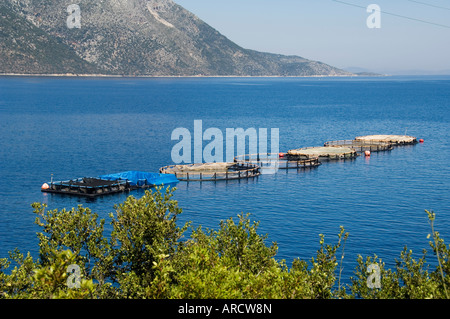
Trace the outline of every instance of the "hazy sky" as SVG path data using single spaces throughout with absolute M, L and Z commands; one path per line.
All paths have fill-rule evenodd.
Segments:
M 367 0 L 345 0 L 341 1 L 327 0 L 193 0 L 174 0 L 239 45 L 245 48 L 268 52 L 302 56 L 309 59 L 321 61 L 340 68 L 357 67 L 373 71 L 393 74 L 418 72 L 423 73 L 441 73 L 450 74 L 450 0 Z M 377 4 L 380 8 L 380 28 L 368 28 L 367 20 L 371 13 L 366 11 L 370 4 Z

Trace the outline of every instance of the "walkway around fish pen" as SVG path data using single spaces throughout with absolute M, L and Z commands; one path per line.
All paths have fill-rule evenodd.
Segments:
M 291 159 L 283 153 L 261 153 L 257 154 L 249 154 L 237 156 L 234 159 L 235 162 L 240 163 L 251 163 L 260 166 L 262 170 L 266 168 L 271 169 L 291 169 L 312 168 L 321 165 L 318 157 L 314 157 L 306 159 Z
M 393 149 L 393 144 L 389 142 L 380 141 L 362 140 L 339 140 L 335 141 L 329 141 L 324 143 L 324 147 L 343 146 L 348 147 L 353 149 L 357 152 L 361 153 L 367 151 L 374 152 L 385 151 L 389 151 Z
M 134 171 L 128 171 L 119 173 L 103 175 L 96 177 L 86 177 L 54 182 L 52 179 L 49 183 L 44 183 L 41 187 L 41 192 L 92 197 L 130 191 L 140 188 L 151 188 L 157 186 L 176 184 L 178 181 L 174 175 L 170 174 L 164 174 Z
M 353 149 L 349 147 L 339 146 L 323 146 L 321 147 L 306 147 L 298 149 L 293 149 L 288 151 L 286 155 L 290 160 L 296 159 L 299 160 L 304 160 L 316 158 L 319 158 L 319 160 L 329 160 L 352 159 L 358 156 L 357 152 Z
M 355 138 L 355 140 L 359 141 L 363 141 L 371 143 L 374 142 L 385 142 L 393 144 L 395 146 L 400 145 L 404 145 L 417 144 L 418 142 L 416 137 L 404 135 L 368 135 L 366 136 L 360 136 Z
M 177 165 L 171 165 L 160 168 L 160 173 L 165 174 L 173 174 L 181 181 L 210 181 L 233 180 L 244 179 L 256 177 L 261 174 L 260 168 L 258 165 L 250 163 L 195 163 L 197 164 Z
M 92 197 L 123 192 L 128 191 L 133 189 L 129 182 L 124 180 L 120 181 L 114 181 L 104 180 L 97 178 L 83 177 L 85 178 L 81 178 L 63 181 L 44 183 L 41 189 L 42 192 L 51 193 Z

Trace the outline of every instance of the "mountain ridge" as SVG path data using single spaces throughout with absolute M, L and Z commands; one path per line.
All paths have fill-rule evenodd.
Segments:
M 87 0 L 78 0 L 81 11 L 81 28 L 68 28 L 67 21 L 68 15 L 67 8 L 73 0 L 7 0 L 0 8 L 1 17 L 0 26 L 0 59 L 3 63 L 0 67 L 0 73 L 43 74 L 56 74 L 60 73 L 135 76 L 350 76 L 354 74 L 317 61 L 310 60 L 297 56 L 289 56 L 246 49 L 236 44 L 193 14 L 171 0 L 101 0 L 94 2 Z M 38 47 L 42 50 L 33 51 L 32 47 Z

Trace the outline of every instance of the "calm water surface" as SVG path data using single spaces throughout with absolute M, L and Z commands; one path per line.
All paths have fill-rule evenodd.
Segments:
M 55 180 L 98 175 L 130 170 L 157 172 L 160 167 L 171 164 L 171 151 L 176 142 L 171 140 L 171 132 L 179 126 L 193 131 L 194 120 L 203 120 L 203 128 L 216 127 L 225 132 L 226 128 L 279 128 L 280 150 L 321 145 L 327 140 L 352 139 L 356 136 L 370 134 L 406 134 L 425 139 L 425 143 L 373 154 L 370 158 L 360 157 L 351 161 L 325 163 L 316 169 L 304 171 L 288 170 L 250 180 L 210 183 L 179 183 L 175 196 L 183 210 L 179 224 L 188 221 L 211 228 L 217 228 L 221 220 L 236 216 L 241 212 L 250 213 L 253 220 L 260 221 L 260 233 L 269 235 L 269 240 L 277 242 L 279 247 L 277 258 L 287 260 L 288 265 L 297 257 L 307 261 L 316 254 L 320 234 L 325 234 L 327 243 L 335 243 L 341 224 L 350 234 L 345 249 L 344 275 L 348 278 L 353 272 L 358 254 L 365 256 L 376 254 L 391 268 L 405 245 L 420 257 L 422 249 L 429 249 L 427 235 L 430 231 L 425 209 L 437 212 L 436 229 L 450 242 L 450 171 L 448 165 L 450 154 L 450 77 L 330 78 L 224 78 L 180 79 L 18 78 L 2 77 L 0 83 L 0 257 L 5 257 L 15 248 L 37 255 L 36 227 L 30 203 L 42 202 L 53 208 L 70 208 L 81 204 L 92 209 L 105 219 L 115 204 L 125 201 L 127 194 L 113 195 L 92 200 L 40 193 L 40 186 L 53 175 Z M 143 192 L 135 191 L 133 196 L 142 196 Z

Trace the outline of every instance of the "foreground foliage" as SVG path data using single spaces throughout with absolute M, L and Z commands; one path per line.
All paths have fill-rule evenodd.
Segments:
M 376 256 L 364 258 L 360 256 L 351 284 L 344 287 L 341 283 L 342 262 L 347 234 L 342 226 L 335 244 L 326 244 L 324 235 L 320 236 L 319 248 L 315 257 L 308 261 L 295 259 L 289 267 L 284 260 L 276 261 L 277 247 L 275 243 L 267 245 L 267 236 L 258 235 L 259 222 L 252 222 L 248 215 L 240 214 L 236 221 L 232 218 L 221 222 L 217 230 L 194 228 L 188 223 L 179 228 L 176 217 L 182 212 L 176 201 L 172 199 L 174 189 L 147 191 L 141 199 L 129 196 L 125 202 L 115 207 L 115 213 L 110 214 L 112 230 L 106 235 L 104 219 L 100 220 L 90 209 L 79 206 L 70 210 L 46 210 L 46 206 L 38 203 L 33 204 L 36 222 L 43 230 L 38 234 L 39 244 L 39 259 L 34 261 L 30 254 L 25 255 L 16 249 L 9 257 L 0 259 L 0 298 L 90 298 L 195 298 L 200 299 L 227 298 L 283 298 L 326 298 L 399 298 L 403 299 L 448 298 L 447 288 L 450 283 L 449 247 L 434 229 L 435 214 L 427 211 L 431 227 L 430 245 L 439 262 L 435 270 L 430 271 L 425 259 L 426 253 L 417 261 L 412 256 L 412 252 L 406 248 L 401 253 L 394 271 L 386 268 L 384 263 Z M 373 274 L 368 272 L 374 264 L 378 270 L 379 282 L 374 286 L 370 281 Z

